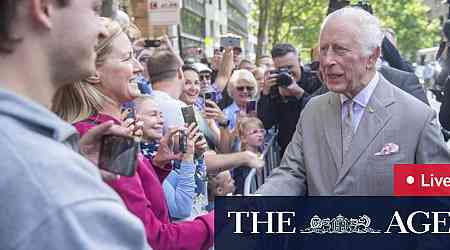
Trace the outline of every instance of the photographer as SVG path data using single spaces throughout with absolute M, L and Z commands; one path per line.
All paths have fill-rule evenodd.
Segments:
M 309 99 L 309 94 L 315 91 L 321 85 L 320 81 L 311 81 L 311 77 L 304 77 L 307 75 L 311 76 L 311 72 L 302 68 L 298 59 L 298 54 L 296 49 L 290 44 L 278 44 L 273 47 L 271 54 L 276 70 L 269 71 L 266 77 L 266 81 L 258 103 L 258 116 L 263 122 L 266 129 L 270 128 L 275 125 L 279 128 L 279 135 L 278 142 L 281 147 L 281 154 L 283 154 L 285 149 L 290 141 L 301 112 Z

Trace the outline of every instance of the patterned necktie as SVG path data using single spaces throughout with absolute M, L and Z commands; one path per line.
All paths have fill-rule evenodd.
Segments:
M 343 103 L 343 107 L 347 107 L 346 112 L 344 118 L 342 122 L 342 138 L 343 148 L 342 146 L 343 159 L 350 146 L 353 136 L 353 124 L 352 120 L 353 116 L 353 106 L 354 102 L 351 99 L 347 100 Z

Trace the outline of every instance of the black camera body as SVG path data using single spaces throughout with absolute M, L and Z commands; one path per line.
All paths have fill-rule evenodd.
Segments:
M 278 69 L 270 72 L 271 75 L 277 75 L 275 76 L 277 85 L 275 86 L 280 87 L 287 87 L 292 84 L 293 81 L 292 72 L 289 68 L 285 67 L 282 67 Z
M 144 47 L 147 48 L 156 48 L 161 46 L 161 40 L 155 40 L 148 39 L 144 40 Z

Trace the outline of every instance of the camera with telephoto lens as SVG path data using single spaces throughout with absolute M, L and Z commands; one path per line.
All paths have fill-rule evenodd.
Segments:
M 285 67 L 281 67 L 276 70 L 271 71 L 270 73 L 271 75 L 275 75 L 276 82 L 276 86 L 279 87 L 287 87 L 293 83 L 294 81 L 292 76 L 292 72 L 289 68 Z
M 271 99 L 276 99 L 280 100 L 283 99 L 280 94 L 278 88 L 279 87 L 287 87 L 293 83 L 294 82 L 295 82 L 292 76 L 293 75 L 291 70 L 287 67 L 281 67 L 276 70 L 273 70 L 269 72 L 269 74 L 275 76 L 272 78 L 276 79 L 276 84 L 271 87 L 270 89 L 270 93 L 269 95 Z

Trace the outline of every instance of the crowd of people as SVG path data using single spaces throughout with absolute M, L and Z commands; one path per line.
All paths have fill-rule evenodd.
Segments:
M 0 249 L 210 249 L 214 243 L 214 200 L 216 196 L 243 195 L 245 182 L 250 170 L 256 171 L 256 177 L 251 184 L 252 192 L 264 195 L 392 195 L 392 165 L 396 163 L 450 163 L 450 155 L 442 137 L 436 118 L 416 77 L 408 69 L 376 17 L 362 9 L 349 7 L 333 12 L 323 22 L 317 47 L 312 52 L 312 62 L 304 65 L 296 48 L 287 42 L 274 45 L 269 54 L 253 60 L 241 57 L 241 47 L 222 47 L 215 49 L 210 62 L 196 62 L 179 56 L 167 36 L 160 38 L 158 45 L 150 45 L 133 23 L 98 17 L 101 0 L 76 1 L 70 0 L 38 1 L 22 0 L 0 2 L 0 120 L 3 126 L 0 154 L 4 162 L 0 183 L 4 210 L 0 218 Z M 103 138 L 109 135 L 132 138 L 137 149 L 135 169 L 131 175 L 118 175 L 98 167 Z M 282 157 L 281 164 L 265 179 L 264 154 L 268 138 L 276 134 Z

